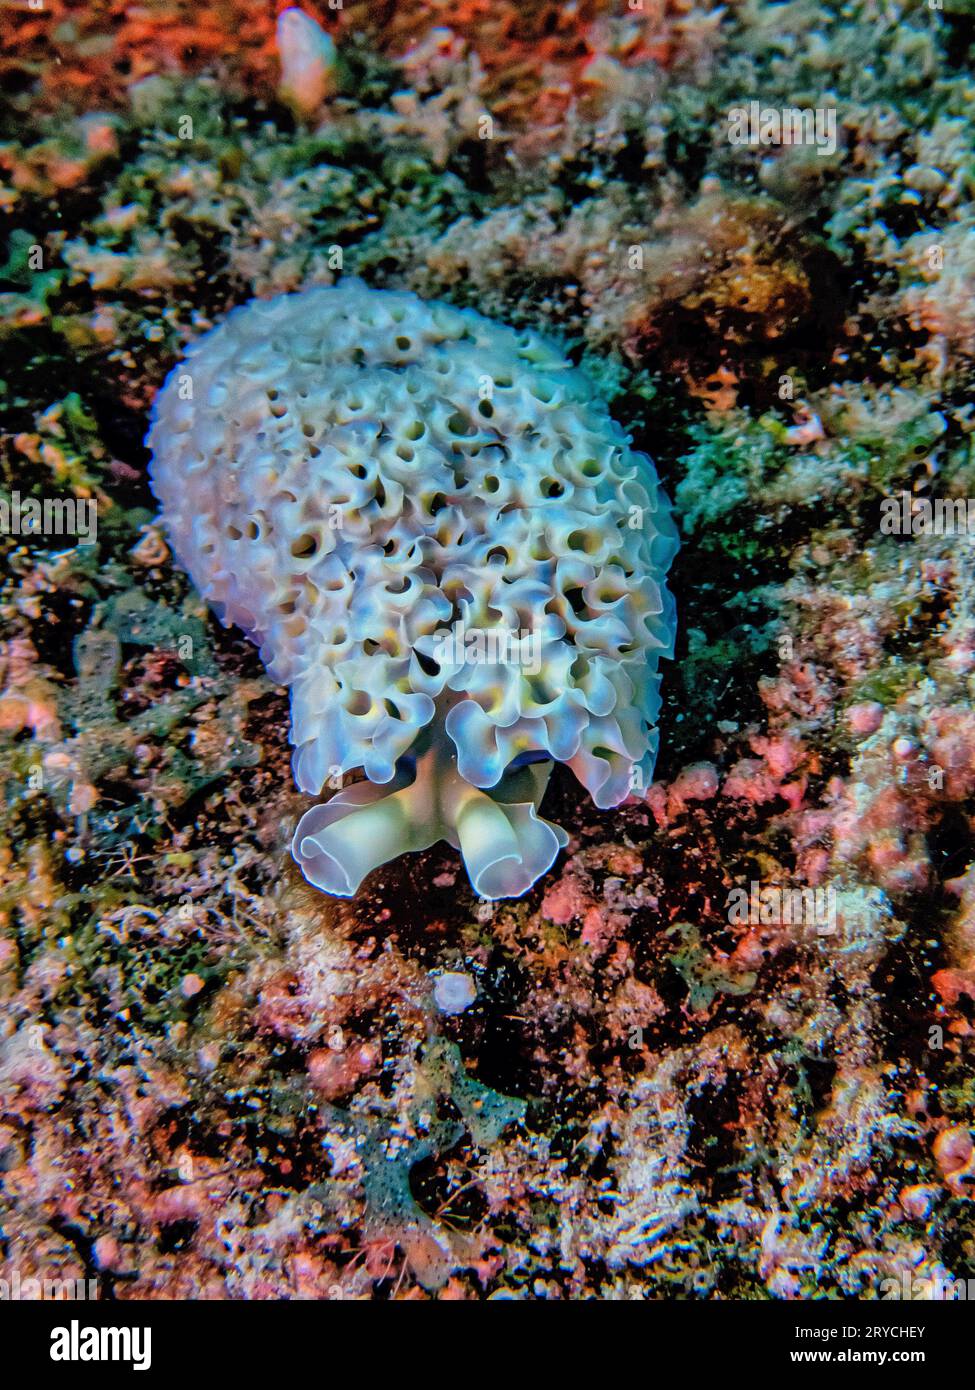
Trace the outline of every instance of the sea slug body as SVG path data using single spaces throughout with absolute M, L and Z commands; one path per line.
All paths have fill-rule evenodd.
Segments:
M 460 849 L 475 891 L 487 899 L 520 895 L 549 868 L 568 836 L 537 813 L 554 760 L 567 763 L 601 808 L 614 806 L 649 783 L 657 746 L 658 658 L 672 654 L 676 609 L 663 581 L 679 541 L 650 460 L 633 449 L 584 376 L 547 339 L 448 305 L 342 278 L 339 284 L 246 304 L 191 346 L 158 395 L 151 426 L 152 479 L 175 554 L 221 619 L 252 636 L 272 677 L 291 688 L 294 779 L 312 796 L 360 768 L 366 776 L 302 816 L 291 848 L 307 879 L 328 893 L 349 896 L 378 864 L 444 839 Z

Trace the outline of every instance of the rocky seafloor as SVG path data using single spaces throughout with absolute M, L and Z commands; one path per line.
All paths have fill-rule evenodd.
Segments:
M 882 531 L 883 499 L 975 496 L 975 94 L 972 3 L 745 3 L 422 0 L 307 9 L 336 40 L 327 101 L 311 112 L 283 95 L 272 6 L 247 0 L 193 6 L 182 0 L 7 0 L 0 46 L 0 493 L 95 500 L 98 543 L 79 546 L 6 533 L 0 616 L 0 1276 L 97 1279 L 102 1298 L 876 1299 L 975 1276 L 972 1037 L 975 1029 L 975 536 Z M 558 769 L 545 807 L 573 836 L 551 872 L 520 900 L 479 902 L 447 846 L 387 864 L 347 903 L 314 892 L 291 861 L 287 842 L 305 805 L 289 774 L 288 703 L 245 638 L 215 622 L 169 554 L 148 485 L 144 436 L 153 395 L 187 343 L 245 300 L 331 281 L 343 271 L 554 334 L 590 373 L 673 497 L 684 542 L 671 576 L 680 622 L 676 660 L 665 664 L 660 762 L 647 795 L 598 812 L 566 769 Z M 836 112 L 836 149 L 731 144 L 726 113 L 749 102 Z M 827 932 L 728 904 L 751 886 L 819 889 L 836 906 Z M 434 991 L 445 973 L 470 976 L 475 1001 L 451 1014 Z

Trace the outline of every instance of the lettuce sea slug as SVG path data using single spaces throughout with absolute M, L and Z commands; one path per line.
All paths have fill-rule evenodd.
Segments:
M 301 791 L 316 795 L 358 768 L 366 775 L 302 816 L 291 849 L 307 880 L 328 893 L 351 897 L 369 870 L 396 856 L 446 840 L 461 852 L 476 893 L 490 899 L 520 895 L 549 868 L 568 836 L 537 814 L 554 759 L 567 763 L 601 808 L 611 807 L 648 784 L 657 747 L 658 657 L 672 655 L 676 611 L 663 579 L 678 546 L 676 530 L 649 459 L 633 450 L 584 375 L 536 333 L 504 327 L 474 312 L 345 279 L 336 285 L 249 303 L 193 345 L 159 392 L 149 436 L 153 484 L 175 553 L 218 616 L 252 636 L 273 679 L 291 687 L 293 773 Z

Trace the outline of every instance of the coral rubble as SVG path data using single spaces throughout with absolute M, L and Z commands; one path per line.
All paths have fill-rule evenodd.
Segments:
M 975 491 L 971 7 L 961 0 L 744 3 L 412 4 L 307 11 L 329 33 L 320 102 L 283 90 L 272 9 L 249 0 L 11 6 L 0 49 L 0 362 L 2 486 L 0 909 L 0 1277 L 91 1278 L 117 1298 L 863 1299 L 975 1275 L 972 1043 L 975 1021 L 975 547 L 961 520 Z M 434 847 L 377 868 L 351 900 L 329 900 L 305 884 L 286 852 L 300 804 L 287 765 L 287 700 L 241 633 L 217 625 L 174 562 L 157 520 L 143 439 L 157 389 L 191 344 L 246 301 L 338 283 L 349 275 L 558 339 L 673 496 L 683 540 L 670 577 L 681 617 L 675 659 L 665 670 L 657 782 L 605 811 L 556 768 L 543 811 L 571 832 L 565 852 L 525 896 L 498 903 L 475 897 L 448 849 Z M 756 100 L 764 109 L 832 112 L 829 140 L 734 142 L 729 114 Z M 95 508 L 97 535 L 45 534 L 8 520 L 27 500 Z

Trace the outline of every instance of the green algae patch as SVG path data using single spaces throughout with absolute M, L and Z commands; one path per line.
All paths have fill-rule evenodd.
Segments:
M 489 1147 L 497 1142 L 508 1125 L 524 1121 L 528 1103 L 520 1099 L 503 1095 L 468 1075 L 464 1067 L 459 1047 L 439 1038 L 427 1050 L 424 1056 L 424 1070 L 440 1095 L 448 1097 L 457 1108 L 472 1139 L 479 1147 Z
M 733 972 L 716 959 L 701 940 L 699 929 L 691 923 L 679 923 L 667 930 L 667 935 L 679 939 L 679 949 L 666 956 L 688 988 L 688 1007 L 692 1013 L 703 1013 L 709 1009 L 717 995 L 741 996 L 750 993 L 757 981 L 757 975 L 752 971 Z

